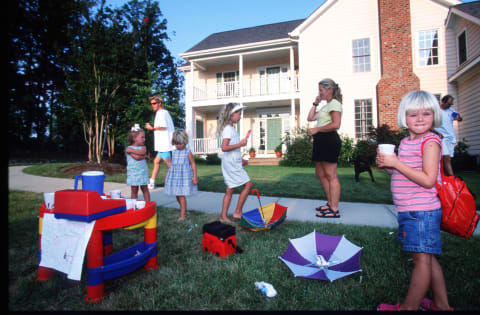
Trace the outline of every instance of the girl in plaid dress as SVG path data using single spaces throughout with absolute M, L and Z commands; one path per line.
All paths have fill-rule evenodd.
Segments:
M 145 201 L 150 202 L 150 194 L 147 186 L 149 177 L 148 176 L 148 167 L 145 158 L 146 154 L 145 139 L 145 132 L 140 128 L 138 124 L 135 124 L 135 126 L 131 128 L 128 138 L 129 145 L 125 151 L 127 162 L 127 184 L 131 186 L 131 199 L 137 199 L 139 187 L 141 188 Z
M 166 177 L 164 190 L 167 195 L 175 195 L 180 207 L 180 216 L 178 221 L 183 221 L 186 217 L 186 209 L 187 209 L 185 196 L 193 194 L 198 191 L 197 184 L 198 183 L 196 165 L 191 151 L 186 147 L 188 143 L 188 134 L 183 130 L 176 130 L 172 137 L 172 144 L 177 148 L 172 153 L 171 167 L 169 169 Z

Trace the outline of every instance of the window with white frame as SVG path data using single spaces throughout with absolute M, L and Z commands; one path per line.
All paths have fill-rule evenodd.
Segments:
M 438 34 L 438 30 L 429 30 L 427 31 L 420 31 L 418 35 L 418 41 L 419 65 L 423 67 L 426 66 L 439 65 L 439 55 Z
M 372 103 L 372 99 L 354 99 L 355 113 L 355 133 L 356 139 L 366 139 L 370 130 L 373 125 Z
M 458 65 L 460 65 L 464 63 L 467 59 L 467 48 L 466 35 L 466 31 L 462 31 L 457 37 L 458 60 Z
M 371 55 L 370 50 L 370 41 L 368 37 L 363 39 L 357 39 L 352 41 L 352 47 L 353 69 L 354 72 L 371 72 L 371 63 L 370 59 Z

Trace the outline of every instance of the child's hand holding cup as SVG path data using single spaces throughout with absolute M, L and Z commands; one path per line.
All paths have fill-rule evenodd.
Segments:
M 395 145 L 391 144 L 378 144 L 379 152 L 388 155 L 394 155 L 395 153 Z
M 395 155 L 395 145 L 391 144 L 379 144 L 378 147 L 377 152 L 381 154 L 379 154 L 377 154 L 376 162 L 379 167 L 385 167 L 385 161 L 383 156 L 381 155 L 386 155 L 390 156 Z

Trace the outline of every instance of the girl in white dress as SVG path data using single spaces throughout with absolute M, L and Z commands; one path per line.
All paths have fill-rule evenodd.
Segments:
M 230 103 L 223 107 L 219 114 L 219 121 L 216 135 L 221 136 L 221 148 L 224 153 L 221 164 L 224 180 L 227 187 L 223 201 L 221 214 L 219 219 L 221 222 L 234 223 L 226 216 L 230 205 L 231 199 L 236 187 L 244 185 L 243 189 L 240 194 L 237 205 L 232 217 L 235 219 L 241 219 L 242 211 L 243 206 L 250 191 L 252 184 L 248 175 L 242 166 L 242 160 L 240 148 L 247 145 L 247 138 L 240 140 L 239 136 L 234 127 L 234 126 L 241 118 L 241 111 L 247 107 L 238 104 Z

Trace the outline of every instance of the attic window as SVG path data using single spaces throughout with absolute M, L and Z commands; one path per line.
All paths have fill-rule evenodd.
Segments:
M 467 53 L 466 36 L 466 32 L 464 31 L 457 37 L 458 57 L 458 64 L 460 65 L 464 63 L 467 59 Z

